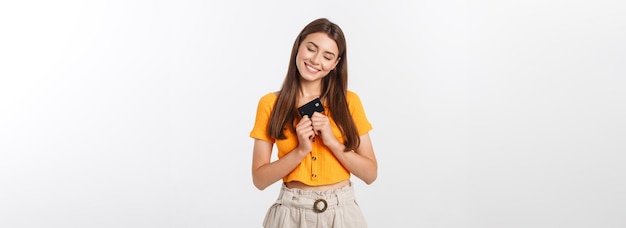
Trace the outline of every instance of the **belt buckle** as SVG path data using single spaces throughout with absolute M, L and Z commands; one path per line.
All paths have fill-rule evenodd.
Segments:
M 323 212 L 327 209 L 328 205 L 327 202 L 323 199 L 318 199 L 314 202 L 313 206 L 313 210 L 317 213 L 321 213 Z M 318 206 L 319 203 L 323 203 L 323 207 L 320 209 Z

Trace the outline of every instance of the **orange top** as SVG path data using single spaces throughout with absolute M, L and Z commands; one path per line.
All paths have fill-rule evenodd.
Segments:
M 312 144 L 312 150 L 293 171 L 283 178 L 283 182 L 298 181 L 311 186 L 316 186 L 336 183 L 350 178 L 350 172 L 339 162 L 330 149 L 323 144 L 322 140 L 315 140 Z M 298 144 L 298 140 L 294 133 L 287 129 L 285 132 L 286 139 L 282 140 L 277 140 L 268 136 L 267 129 L 271 113 L 278 96 L 273 93 L 268 93 L 259 99 L 257 110 L 255 123 L 249 137 L 266 141 L 277 145 L 279 159 L 296 148 Z M 364 135 L 370 131 L 372 127 L 366 116 L 359 97 L 354 92 L 348 91 L 346 98 L 350 112 L 355 123 L 359 135 Z M 325 114 L 330 120 L 333 132 L 336 138 L 342 143 L 344 142 L 341 132 L 330 115 L 327 105 L 324 104 Z

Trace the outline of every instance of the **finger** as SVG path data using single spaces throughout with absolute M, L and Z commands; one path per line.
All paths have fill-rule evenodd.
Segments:
M 324 115 L 318 112 L 314 112 L 310 119 L 312 120 L 310 121 L 319 120 L 324 117 Z
M 309 120 L 305 121 L 302 121 L 296 125 L 296 128 L 301 129 L 305 129 L 312 126 L 312 122 Z
M 312 125 L 313 129 L 316 130 L 321 130 L 323 129 L 328 125 L 324 122 L 313 122 Z
M 299 123 L 303 123 L 310 122 L 311 121 L 309 117 L 308 119 L 308 116 L 304 116 L 299 122 Z
M 313 130 L 310 130 L 309 132 L 308 139 L 313 142 L 315 142 L 315 134 Z
M 312 116 L 312 117 L 316 117 L 325 116 L 323 113 L 319 112 L 314 112 Z
M 314 131 L 311 130 L 310 127 L 305 126 L 301 126 L 297 131 L 300 136 L 304 138 L 309 138 L 314 135 Z

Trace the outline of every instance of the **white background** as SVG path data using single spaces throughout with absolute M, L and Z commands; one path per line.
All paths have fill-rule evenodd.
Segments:
M 304 25 L 321 16 L 340 24 L 347 36 L 350 88 L 360 95 L 374 130 L 370 132 L 379 162 L 379 179 L 370 186 L 354 178 L 358 199 L 371 227 L 494 227 L 626 227 L 626 43 L 626 14 L 622 1 L 527 1 L 367 1 L 346 3 L 334 1 L 2 1 L 0 8 L 0 227 L 157 227 L 260 227 L 266 211 L 278 195 L 278 183 L 261 192 L 253 187 L 250 170 L 253 139 L 249 138 L 258 99 L 267 92 L 278 90 L 284 78 L 293 41 Z

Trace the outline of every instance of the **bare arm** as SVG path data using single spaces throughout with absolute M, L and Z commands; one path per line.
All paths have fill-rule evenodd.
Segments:
M 306 154 L 295 150 L 287 154 L 280 159 L 270 163 L 271 155 L 273 144 L 259 139 L 255 139 L 253 152 L 252 173 L 254 185 L 260 190 L 264 189 L 287 175 L 299 164 Z
M 299 144 L 296 148 L 279 159 L 270 163 L 273 143 L 257 139 L 255 139 L 253 151 L 252 170 L 253 184 L 260 190 L 262 190 L 289 174 L 306 156 L 310 152 L 312 147 L 311 140 L 314 136 L 314 134 L 311 126 L 311 122 L 309 118 L 303 118 L 296 127 Z
M 375 181 L 377 177 L 377 161 L 373 149 L 369 134 L 360 136 L 360 146 L 355 150 L 344 152 L 345 146 L 337 141 L 333 144 L 327 145 L 333 152 L 333 153 L 344 166 L 349 171 L 369 185 Z
M 355 150 L 345 152 L 345 146 L 336 139 L 332 132 L 328 118 L 324 115 L 319 113 L 314 113 L 312 118 L 314 131 L 320 135 L 325 145 L 330 148 L 335 156 L 347 170 L 362 180 L 367 184 L 373 183 L 377 177 L 377 161 L 373 149 L 372 143 L 368 133 L 360 136 L 360 146 Z

